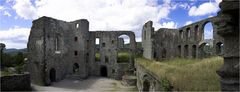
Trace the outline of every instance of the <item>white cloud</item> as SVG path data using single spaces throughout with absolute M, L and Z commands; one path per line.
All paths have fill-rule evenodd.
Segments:
M 0 11 L 1 11 L 5 10 L 4 6 L 0 6 Z
M 178 24 L 172 21 L 169 22 L 165 22 L 159 25 L 157 25 L 161 28 L 177 28 L 178 25 L 176 25 Z
M 25 48 L 28 46 L 26 46 L 30 30 L 29 28 L 22 28 L 15 26 L 17 27 L 11 28 L 10 28 L 7 30 L 0 30 L 0 43 L 2 43 L 6 44 L 6 48 L 17 48 L 17 49 L 21 48 Z
M 222 3 L 222 0 L 221 0 L 215 0 L 215 2 L 219 5 L 221 1 Z
M 9 17 L 13 16 L 7 11 L 4 11 L 4 14 L 2 14 Z
M 183 25 L 188 25 L 194 22 L 192 21 L 188 21 Z
M 222 0 L 217 0 L 214 2 L 210 2 L 212 1 L 204 3 L 198 6 L 199 7 L 195 6 L 192 6 L 189 11 L 188 14 L 190 16 L 201 16 L 215 13 L 219 11 L 219 9 L 218 5 L 221 1 Z
M 74 0 L 38 0 L 37 2 L 36 0 L 36 5 L 37 15 L 40 16 L 48 16 L 59 19 L 68 21 L 72 21 L 78 19 L 84 18 L 89 20 L 90 22 L 90 30 L 115 30 L 119 29 L 128 30 L 135 30 L 142 26 L 143 24 L 149 20 L 151 20 L 156 23 L 161 19 L 166 18 L 167 18 L 169 13 L 172 8 L 170 4 L 170 0 L 165 0 L 163 5 L 157 5 L 157 0 L 141 0 L 139 3 L 139 0 L 101 0 L 103 1 L 97 0 L 80 0 L 82 1 Z
M 37 18 L 37 12 L 35 8 L 31 3 L 30 0 L 16 0 L 16 1 L 12 8 L 14 9 L 19 16 L 25 19 L 33 19 Z
M 177 27 L 176 23 L 172 22 L 173 21 L 160 24 L 159 21 L 162 19 L 169 19 L 168 16 L 171 11 L 172 10 L 176 9 L 176 5 L 172 4 L 170 0 L 164 0 L 162 5 L 158 5 L 158 0 L 140 0 L 142 1 L 136 0 L 36 0 L 34 4 L 31 3 L 30 0 L 16 0 L 16 1 L 13 7 L 18 15 L 16 18 L 32 19 L 35 19 L 42 16 L 47 16 L 66 21 L 73 21 L 79 19 L 87 19 L 90 23 L 90 30 L 127 30 L 134 31 L 137 39 L 141 39 L 141 29 L 144 23 L 150 20 L 152 20 L 156 28 L 162 27 L 167 28 L 175 28 Z
M 180 2 L 179 7 L 184 9 L 189 10 L 191 6 L 187 3 L 181 3 Z

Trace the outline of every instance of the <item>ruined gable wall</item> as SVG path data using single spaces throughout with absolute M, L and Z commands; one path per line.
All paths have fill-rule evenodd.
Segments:
M 152 24 L 152 21 L 148 21 L 148 22 L 144 24 L 142 31 L 142 41 L 143 53 L 143 57 L 149 59 L 153 59 L 153 50 L 152 37 L 154 33 L 154 28 L 152 26 L 153 22 Z
M 29 38 L 28 47 L 29 54 L 28 57 L 29 61 L 28 66 L 29 73 L 30 72 L 33 83 L 35 83 L 41 85 L 50 85 L 51 81 L 49 75 L 50 77 L 50 71 L 53 70 L 55 75 L 55 81 L 57 81 L 63 79 L 68 74 L 72 74 L 73 72 L 73 64 L 76 63 L 79 65 L 82 65 L 77 73 L 78 74 L 82 77 L 86 77 L 86 71 L 84 53 L 84 48 L 86 44 L 86 39 L 82 36 L 88 33 L 88 22 L 85 20 L 81 20 L 73 22 L 68 22 L 62 21 L 47 17 L 43 17 L 34 21 L 33 24 Z M 77 22 L 80 28 L 76 30 L 76 24 Z M 77 37 L 78 41 L 75 41 L 75 37 Z M 75 51 L 77 51 L 78 55 L 75 55 Z
M 153 40 L 153 53 L 154 53 L 153 55 L 154 59 L 158 60 L 162 60 L 170 58 L 176 57 L 176 51 L 175 51 L 177 40 L 177 30 L 175 29 L 168 29 L 162 28 L 160 29 L 154 33 Z
M 95 59 L 93 59 L 90 60 L 91 64 L 90 70 L 92 75 L 100 75 L 100 70 L 102 66 L 106 66 L 107 68 L 108 76 L 116 79 L 120 79 L 123 74 L 132 67 L 133 69 L 133 65 L 130 63 L 133 62 L 135 47 L 136 46 L 135 37 L 134 33 L 130 31 L 91 31 L 91 35 L 89 40 L 92 47 L 91 48 L 89 54 L 90 52 L 90 57 L 94 57 L 95 58 L 95 53 L 96 53 L 98 48 L 95 47 L 95 44 L 96 38 L 99 38 L 99 44 L 100 62 L 95 61 Z M 117 55 L 120 48 L 118 43 L 119 39 L 118 37 L 122 35 L 126 35 L 129 36 L 130 40 L 130 47 L 126 49 L 130 54 L 131 55 L 131 59 L 129 63 L 117 63 Z

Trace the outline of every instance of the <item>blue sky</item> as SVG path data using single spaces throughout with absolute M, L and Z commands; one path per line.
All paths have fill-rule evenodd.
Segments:
M 137 41 L 141 41 L 141 30 L 143 24 L 150 20 L 153 21 L 155 29 L 156 30 L 160 28 L 178 28 L 191 23 L 216 15 L 219 10 L 218 4 L 222 1 L 220 0 L 0 0 L 0 43 L 5 43 L 8 48 L 26 48 L 27 41 L 32 24 L 33 20 L 43 16 L 49 16 L 58 19 L 68 21 L 72 21 L 83 18 L 87 19 L 90 23 L 90 30 L 130 30 L 135 32 L 136 38 Z M 206 26 L 207 33 L 207 37 L 211 39 L 211 27 Z

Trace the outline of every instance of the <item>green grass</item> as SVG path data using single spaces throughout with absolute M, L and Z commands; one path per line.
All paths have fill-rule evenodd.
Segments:
M 130 54 L 127 52 L 118 52 L 117 62 L 120 63 L 128 63 L 130 60 Z
M 222 65 L 223 63 L 223 58 L 219 57 L 210 57 L 212 58 L 198 59 L 182 59 L 178 58 L 161 62 L 156 62 L 149 60 L 141 58 L 137 58 L 136 60 L 136 64 L 137 63 L 144 66 L 145 68 L 155 74 L 161 79 L 161 78 L 165 78 L 170 81 L 170 83 L 174 88 L 174 90 L 187 91 L 220 91 L 220 79 L 216 72 Z

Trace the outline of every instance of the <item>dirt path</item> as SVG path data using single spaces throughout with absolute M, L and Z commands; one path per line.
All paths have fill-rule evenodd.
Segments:
M 83 92 L 90 91 L 88 92 L 93 91 L 102 92 L 110 91 L 112 92 L 116 91 L 120 92 L 133 91 L 137 91 L 137 88 L 134 86 L 128 87 L 121 85 L 120 81 L 112 79 L 101 77 L 91 77 L 85 80 L 81 80 L 67 79 L 62 80 L 58 82 L 53 83 L 53 85 L 49 86 L 41 86 L 33 85 L 33 89 L 37 91 L 74 91 Z

